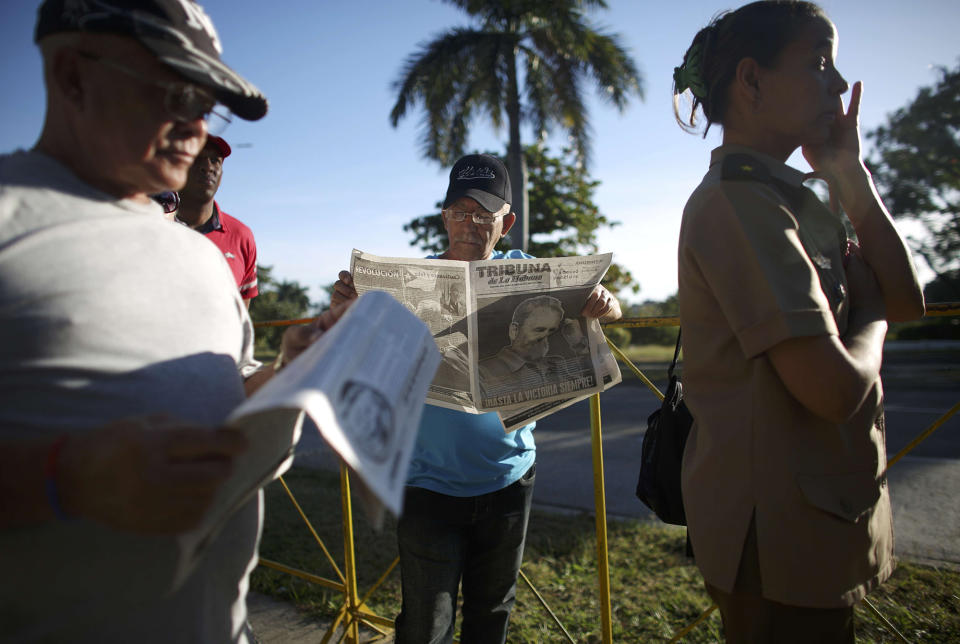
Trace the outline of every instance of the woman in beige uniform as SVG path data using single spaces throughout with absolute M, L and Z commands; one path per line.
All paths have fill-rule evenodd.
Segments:
M 723 129 L 722 146 L 712 151 L 709 170 L 685 206 L 679 242 L 679 295 L 683 333 L 685 393 L 695 421 L 683 459 L 683 493 L 693 551 L 709 592 L 721 609 L 727 642 L 854 642 L 853 605 L 889 576 L 894 566 L 892 522 L 886 479 L 880 362 L 887 322 L 921 318 L 925 306 L 911 256 L 881 201 L 861 157 L 858 117 L 862 86 L 855 82 L 846 109 L 841 98 L 849 86 L 836 67 L 837 29 L 818 6 L 809 2 L 756 2 L 719 16 L 697 34 L 674 75 L 676 119 L 690 132 L 698 128 L 697 113 Z M 799 147 L 817 177 L 828 182 L 832 208 L 802 184 L 812 177 L 784 164 Z M 848 242 L 838 205 L 852 224 L 858 243 Z

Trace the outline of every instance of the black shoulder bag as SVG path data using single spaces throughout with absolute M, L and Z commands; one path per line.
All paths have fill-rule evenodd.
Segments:
M 680 331 L 678 336 L 674 357 L 668 371 L 669 382 L 662 405 L 648 417 L 647 429 L 643 439 L 641 467 L 635 495 L 664 522 L 676 525 L 686 525 L 681 489 L 681 468 L 684 448 L 693 420 L 683 400 L 682 385 L 678 376 L 674 374 L 681 346 Z

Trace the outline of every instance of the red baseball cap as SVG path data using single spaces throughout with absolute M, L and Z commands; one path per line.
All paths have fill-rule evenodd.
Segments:
M 223 138 L 214 135 L 208 134 L 205 146 L 208 145 L 213 145 L 219 150 L 221 158 L 225 159 L 226 157 L 230 156 L 232 150 L 228 143 Z

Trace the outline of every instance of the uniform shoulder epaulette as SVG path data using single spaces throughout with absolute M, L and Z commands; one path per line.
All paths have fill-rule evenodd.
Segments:
M 771 176 L 768 169 L 751 155 L 740 153 L 728 154 L 724 159 L 722 164 L 721 177 L 724 180 L 743 181 L 756 181 L 767 183 L 771 182 Z
M 722 180 L 741 181 L 755 181 L 769 185 L 779 192 L 794 209 L 801 209 L 805 199 L 812 195 L 815 200 L 815 195 L 802 185 L 798 186 L 789 183 L 771 174 L 768 168 L 751 155 L 743 153 L 734 153 L 726 156 L 722 162 L 721 173 Z

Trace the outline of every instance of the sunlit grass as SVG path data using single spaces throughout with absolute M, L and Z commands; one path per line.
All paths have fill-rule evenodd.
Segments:
M 669 363 L 672 359 L 675 347 L 672 345 L 630 345 L 626 347 L 619 347 L 634 363 L 657 363 L 664 362 Z

